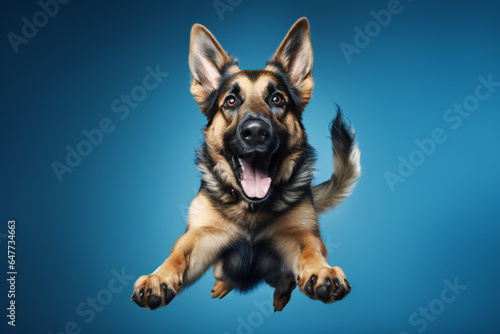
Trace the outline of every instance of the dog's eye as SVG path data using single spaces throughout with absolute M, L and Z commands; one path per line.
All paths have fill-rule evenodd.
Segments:
M 282 106 L 284 102 L 284 97 L 279 93 L 274 93 L 271 99 L 273 105 L 278 106 Z
M 235 107 L 237 103 L 237 100 L 235 96 L 231 95 L 227 97 L 224 104 L 228 107 L 231 108 Z

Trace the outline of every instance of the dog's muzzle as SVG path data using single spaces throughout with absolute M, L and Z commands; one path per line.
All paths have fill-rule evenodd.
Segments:
M 270 121 L 261 115 L 249 112 L 240 120 L 237 130 L 237 140 L 239 144 L 234 158 L 236 163 L 237 173 L 243 191 L 248 199 L 257 200 L 261 200 L 267 197 L 271 188 L 272 178 L 271 172 L 272 168 L 273 154 L 276 150 L 279 142 L 276 138 Z

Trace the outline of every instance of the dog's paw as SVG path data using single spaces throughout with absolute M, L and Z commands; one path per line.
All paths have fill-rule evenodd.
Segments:
M 154 274 L 141 276 L 136 282 L 134 286 L 134 292 L 131 298 L 135 303 L 141 307 L 147 308 L 153 310 L 159 307 L 168 305 L 171 301 L 180 291 L 182 285 L 182 281 L 179 277 L 171 276 L 162 276 L 152 273 Z
M 312 299 L 320 300 L 326 303 L 331 303 L 342 299 L 349 294 L 351 290 L 351 286 L 347 280 L 345 275 L 341 268 L 337 267 L 323 266 L 319 268 L 308 268 L 303 270 L 298 277 L 298 283 L 300 290 Z
M 232 288 L 226 283 L 224 281 L 216 280 L 216 281 L 212 290 L 210 291 L 214 294 L 212 294 L 212 298 L 217 298 L 221 299 L 227 295 L 228 293 L 232 291 Z
M 277 289 L 275 289 L 273 296 L 273 300 L 274 312 L 278 311 L 282 311 L 283 309 L 289 301 L 291 297 L 292 290 L 287 291 L 283 293 L 284 292 L 281 292 Z

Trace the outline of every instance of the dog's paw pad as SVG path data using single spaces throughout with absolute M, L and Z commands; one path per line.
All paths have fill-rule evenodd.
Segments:
M 330 297 L 331 285 L 331 281 L 329 277 L 327 277 L 322 285 L 320 285 L 317 289 L 317 295 L 320 300 L 324 301 L 328 301 Z

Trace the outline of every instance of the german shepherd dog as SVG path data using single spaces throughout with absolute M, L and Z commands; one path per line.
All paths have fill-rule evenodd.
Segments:
M 359 153 L 352 128 L 346 125 L 339 109 L 331 127 L 334 163 L 334 173 L 328 181 L 312 187 L 315 159 L 315 152 L 308 142 L 301 118 L 305 107 L 311 97 L 313 88 L 312 71 L 313 58 L 307 18 L 301 18 L 291 28 L 274 55 L 263 70 L 240 70 L 237 61 L 225 52 L 211 33 L 203 25 L 195 24 L 191 31 L 189 65 L 192 75 L 191 92 L 208 121 L 204 133 L 204 143 L 197 153 L 197 167 L 201 173 L 201 187 L 189 210 L 187 231 L 175 243 L 168 258 L 152 274 L 142 276 L 136 281 L 132 298 L 138 305 L 152 310 L 168 304 L 184 288 L 195 282 L 210 266 L 214 265 L 215 284 L 212 290 L 212 298 L 226 296 L 231 290 L 248 291 L 263 281 L 274 288 L 274 311 L 282 311 L 296 286 L 310 298 L 328 303 L 343 299 L 352 289 L 342 269 L 327 263 L 327 250 L 320 236 L 318 215 L 339 204 L 349 196 L 360 174 Z

